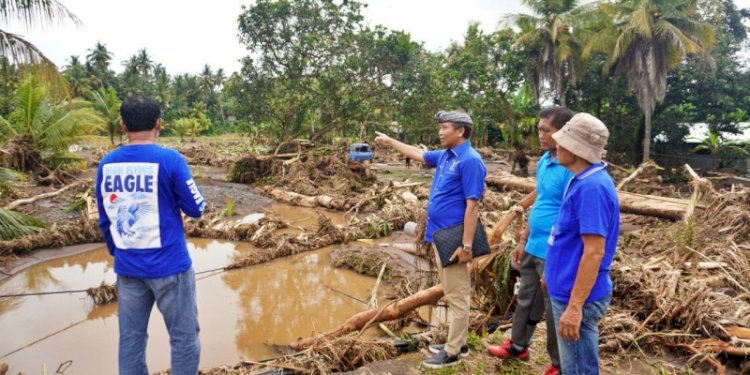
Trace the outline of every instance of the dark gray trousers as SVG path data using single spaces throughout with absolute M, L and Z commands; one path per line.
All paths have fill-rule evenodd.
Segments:
M 552 309 L 549 295 L 542 290 L 540 280 L 543 275 L 545 260 L 524 252 L 520 267 L 521 278 L 519 291 L 517 297 L 517 305 L 513 321 L 511 339 L 514 345 L 527 348 L 529 344 L 537 324 L 542 318 L 546 309 L 547 315 L 545 320 L 547 329 L 547 349 L 553 365 L 560 367 L 560 360 L 554 321 L 552 317 Z

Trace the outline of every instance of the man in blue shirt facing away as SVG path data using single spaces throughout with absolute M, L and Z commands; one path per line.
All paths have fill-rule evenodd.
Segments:
M 609 134 L 605 125 L 597 118 L 587 113 L 578 113 L 561 130 L 552 135 L 557 144 L 559 162 L 574 174 L 565 191 L 561 208 L 549 239 L 548 257 L 545 267 L 544 280 L 550 296 L 557 334 L 563 375 L 599 374 L 598 359 L 598 323 L 605 314 L 611 299 L 612 282 L 609 276 L 610 267 L 615 254 L 619 232 L 619 201 L 615 186 L 601 159 Z
M 153 99 L 138 94 L 126 98 L 121 107 L 121 130 L 128 136 L 128 143 L 105 156 L 98 166 L 96 192 L 101 228 L 109 251 L 114 257 L 114 268 L 117 275 L 119 332 L 119 374 L 124 375 L 149 375 L 145 355 L 148 322 L 154 301 L 162 314 L 170 336 L 171 352 L 171 373 L 178 375 L 193 375 L 198 373 L 200 347 L 194 273 L 188 252 L 180 211 L 191 217 L 200 217 L 205 207 L 205 200 L 192 178 L 185 159 L 175 151 L 154 144 L 161 128 L 160 107 Z
M 552 135 L 566 124 L 573 115 L 567 107 L 547 107 L 541 111 L 538 126 L 538 134 L 541 148 L 546 151 L 538 162 L 536 172 L 536 188 L 537 196 L 529 216 L 528 225 L 513 253 L 513 266 L 520 271 L 521 277 L 516 309 L 513 320 L 511 339 L 504 344 L 488 346 L 488 350 L 493 355 L 503 359 L 516 358 L 529 360 L 529 345 L 536 326 L 546 310 L 547 342 L 547 349 L 551 362 L 544 374 L 555 375 L 559 373 L 560 362 L 557 345 L 557 341 L 549 296 L 541 287 L 541 278 L 544 272 L 544 266 L 548 248 L 547 241 L 561 205 L 563 192 L 569 180 L 573 177 L 572 173 L 558 163 L 556 144 Z
M 463 246 L 457 248 L 452 257 L 457 263 L 443 268 L 438 253 L 434 251 L 440 277 L 450 311 L 449 334 L 445 345 L 430 345 L 430 351 L 436 354 L 423 363 L 426 367 L 435 368 L 457 365 L 460 360 L 459 356 L 468 356 L 468 348 L 466 344 L 471 293 L 471 280 L 467 264 L 471 261 L 473 255 L 471 247 L 477 227 L 478 215 L 478 203 L 483 194 L 486 169 L 481 157 L 471 146 L 469 139 L 473 122 L 468 114 L 461 112 L 440 112 L 435 117 L 440 127 L 439 136 L 443 150 L 424 152 L 417 148 L 400 142 L 378 132 L 375 143 L 393 148 L 412 160 L 423 162 L 426 166 L 436 168 L 431 189 L 427 212 L 425 242 L 434 243 L 433 235 L 436 231 L 463 223 Z

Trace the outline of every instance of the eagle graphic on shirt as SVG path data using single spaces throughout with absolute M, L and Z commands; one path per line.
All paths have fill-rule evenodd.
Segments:
M 151 213 L 153 209 L 148 202 L 135 202 L 133 203 L 120 205 L 118 208 L 116 224 L 117 233 L 124 237 L 133 237 L 137 234 L 133 229 L 134 224 L 140 219 Z
M 158 191 L 159 163 L 130 162 L 106 163 L 102 168 L 102 175 L 101 190 L 105 210 L 110 222 L 110 233 L 117 248 L 122 250 L 141 249 L 152 249 L 161 247 L 161 234 L 158 198 Z

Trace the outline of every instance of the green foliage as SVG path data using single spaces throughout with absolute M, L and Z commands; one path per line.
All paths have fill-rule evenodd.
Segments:
M 470 348 L 474 349 L 478 349 L 480 348 L 484 349 L 484 342 L 483 337 L 482 337 L 475 332 L 473 331 L 469 331 L 468 333 L 467 340 L 467 344 Z
M 111 145 L 115 145 L 114 139 L 115 135 L 121 135 L 120 127 L 121 119 L 119 110 L 122 102 L 117 95 L 117 91 L 112 88 L 101 87 L 96 91 L 89 92 L 90 99 L 93 107 L 105 121 L 106 131 L 109 137 Z
M 472 140 L 475 145 L 482 146 L 490 143 L 489 136 L 493 125 L 506 121 L 515 116 L 509 102 L 508 93 L 517 90 L 521 83 L 522 78 L 520 65 L 522 60 L 510 50 L 516 35 L 510 28 L 489 34 L 484 34 L 476 23 L 471 23 L 467 31 L 463 45 L 453 44 L 447 51 L 447 64 L 445 68 L 448 92 L 453 93 L 450 107 L 463 109 L 471 114 L 475 125 L 473 131 Z
M 524 0 L 524 4 L 530 7 L 537 15 L 513 15 L 509 17 L 521 30 L 521 34 L 517 39 L 514 45 L 530 56 L 536 56 L 534 63 L 529 66 L 528 75 L 530 83 L 534 89 L 534 99 L 538 100 L 545 82 L 549 83 L 554 96 L 554 102 L 566 105 L 566 90 L 568 83 L 575 83 L 581 59 L 581 44 L 578 37 L 573 32 L 574 9 L 576 5 L 576 0 L 553 1 L 545 0 Z
M 82 211 L 87 208 L 87 203 L 85 197 L 82 195 L 80 195 L 71 200 L 70 204 L 65 208 L 65 212 L 68 213 L 78 212 Z
M 185 135 L 191 135 L 192 129 L 198 126 L 197 123 L 199 122 L 195 119 L 191 118 L 181 118 L 171 122 L 171 123 L 166 126 L 167 129 L 178 135 L 183 143 Z
M 43 156 L 48 165 L 54 169 L 81 159 L 67 150 L 75 143 L 83 141 L 88 137 L 96 133 L 103 125 L 104 121 L 91 106 L 89 102 L 79 99 L 75 99 L 58 103 L 53 102 L 48 93 L 46 86 L 31 77 L 27 77 L 19 87 L 16 96 L 16 108 L 9 116 L 7 120 L 0 118 L 0 143 L 12 137 L 21 134 L 30 134 L 37 147 L 41 150 Z
M 663 101 L 667 90 L 667 75 L 670 70 L 677 68 L 687 56 L 707 56 L 716 43 L 716 29 L 709 24 L 699 21 L 697 1 L 653 0 L 627 0 L 614 3 L 601 2 L 585 16 L 603 20 L 590 35 L 583 52 L 584 58 L 595 53 L 604 53 L 607 57 L 604 68 L 627 77 L 629 89 L 633 92 L 640 108 L 645 117 L 643 151 L 643 161 L 650 159 L 651 129 L 651 120 L 656 104 Z
M 504 142 L 515 149 L 522 151 L 530 146 L 538 147 L 538 139 L 536 130 L 538 106 L 533 98 L 532 90 L 530 86 L 524 86 L 517 91 L 515 95 L 511 97 L 508 103 L 508 111 L 506 119 L 506 123 L 501 124 L 501 134 Z
M 48 226 L 45 223 L 39 219 L 25 214 L 0 208 L 0 240 L 11 240 L 26 235 L 30 235 L 39 232 Z
M 20 181 L 24 179 L 24 175 L 12 169 L 4 168 L 0 168 L 0 198 L 10 195 L 13 189 L 11 185 L 12 182 Z
M 219 212 L 216 219 L 220 219 L 237 215 L 238 213 L 235 206 L 236 202 L 235 200 L 230 198 L 225 201 L 225 205 L 224 209 Z

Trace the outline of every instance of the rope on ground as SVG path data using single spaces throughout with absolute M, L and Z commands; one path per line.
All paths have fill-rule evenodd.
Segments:
M 36 292 L 28 293 L 10 294 L 6 294 L 0 295 L 0 298 L 16 298 L 34 296 L 48 295 L 61 294 L 65 294 L 84 293 L 88 291 L 88 289 L 82 289 L 80 290 L 70 290 L 58 291 Z M 225 267 L 218 268 L 197 272 L 196 275 L 219 271 L 228 271 Z

